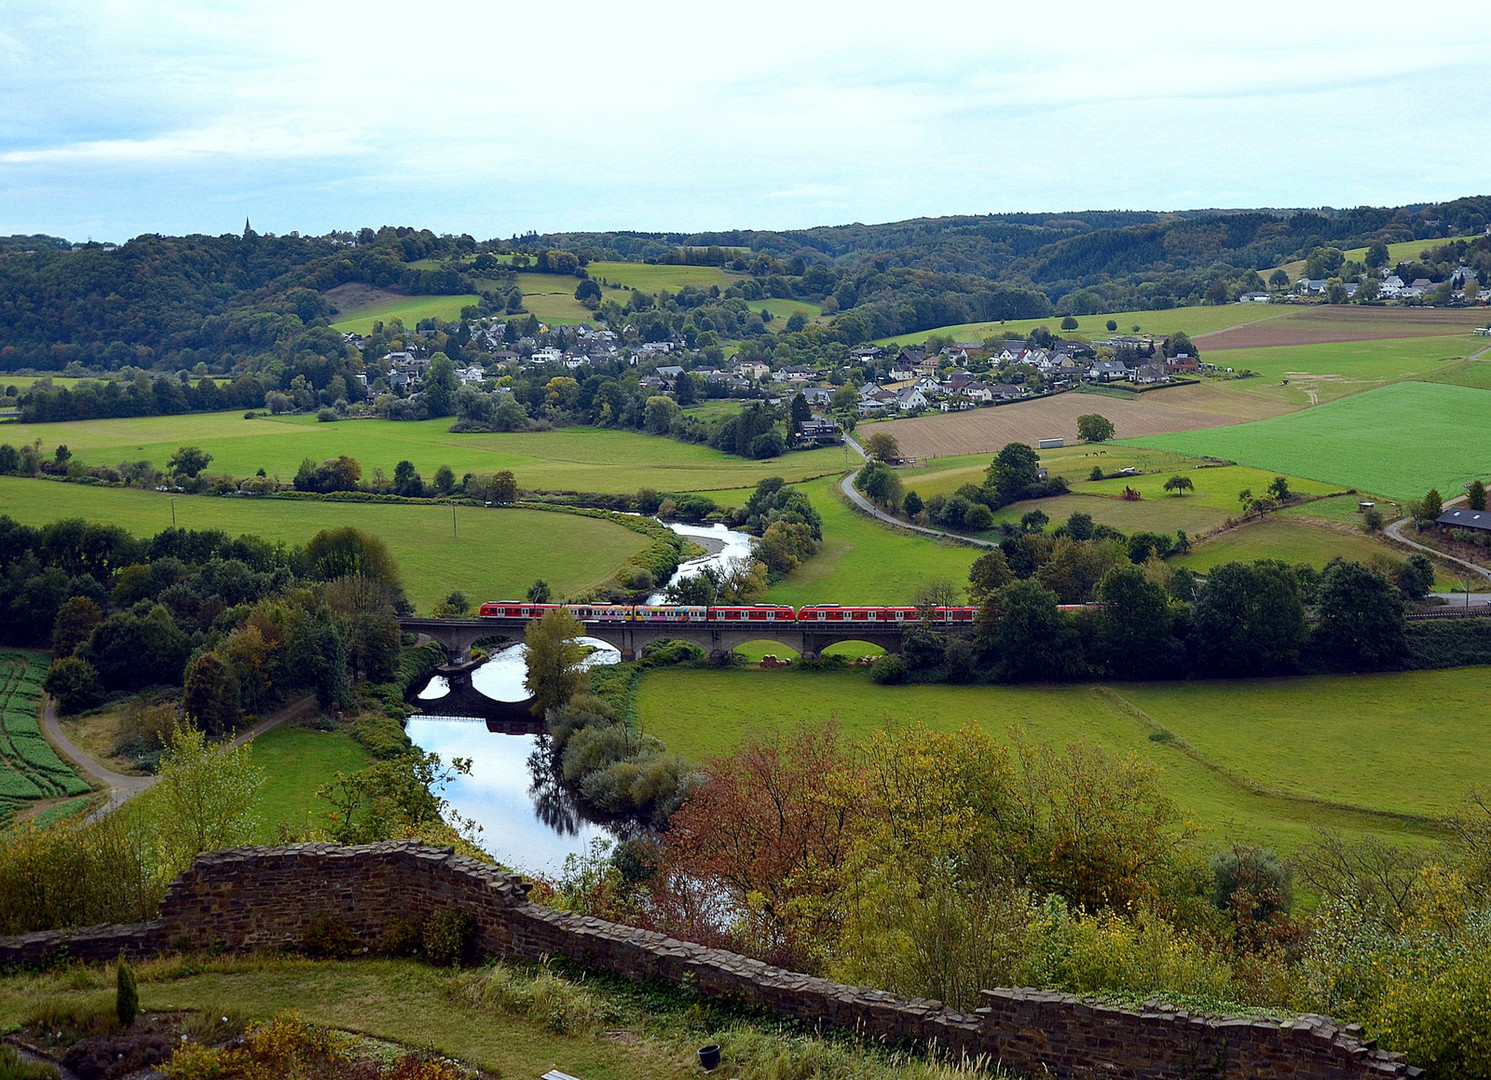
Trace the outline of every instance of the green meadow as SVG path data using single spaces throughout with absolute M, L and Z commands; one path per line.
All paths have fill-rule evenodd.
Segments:
M 633 492 L 644 486 L 670 492 L 701 491 L 752 486 L 761 478 L 777 475 L 794 481 L 844 468 L 844 452 L 837 447 L 801 452 L 762 462 L 735 458 L 703 446 L 626 431 L 590 428 L 520 433 L 450 434 L 450 418 L 415 422 L 360 420 L 321 423 L 306 415 L 245 420 L 238 412 L 45 424 L 0 426 L 0 443 L 23 445 L 39 437 L 46 453 L 59 443 L 67 444 L 75 458 L 91 465 L 116 465 L 124 461 L 149 460 L 160 469 L 181 445 L 197 445 L 214 455 L 208 472 L 247 476 L 261 468 L 288 483 L 305 457 L 316 461 L 345 454 L 357 459 L 368 476 L 376 466 L 391 475 L 399 460 L 408 459 L 427 480 L 441 464 L 449 464 L 456 475 L 512 469 L 520 486 L 531 489 Z
M 1308 477 L 1323 483 L 1381 493 L 1399 500 L 1416 497 L 1435 486 L 1444 494 L 1458 494 L 1471 479 L 1491 475 L 1491 439 L 1484 422 L 1491 400 L 1487 391 L 1443 384 L 1401 382 L 1279 417 L 1233 426 L 1147 437 L 1134 443 L 1194 455 L 1213 455 L 1284 475 Z
M 185 529 L 220 529 L 231 535 L 252 534 L 289 545 L 302 545 L 322 529 L 350 526 L 381 536 L 399 563 L 410 599 L 424 613 L 455 589 L 475 602 L 498 596 L 521 595 L 536 578 L 546 579 L 558 595 L 572 595 L 604 582 L 648 542 L 645 537 L 607 521 L 543 511 L 404 504 L 370 504 L 291 500 L 180 496 L 134 489 L 104 488 L 0 476 L 0 512 L 31 526 L 74 517 L 117 524 L 138 536 L 151 536 L 172 524 L 173 517 Z
M 717 267 L 704 266 L 664 265 L 602 261 L 589 263 L 586 268 L 591 278 L 603 284 L 655 294 L 665 289 L 676 294 L 685 284 L 707 289 L 710 285 L 717 285 L 722 291 L 747 275 L 732 273 Z M 608 296 L 612 290 L 603 289 L 603 296 Z
M 1310 524 L 1301 520 L 1270 516 L 1221 533 L 1198 544 L 1189 555 L 1170 559 L 1171 563 L 1203 572 L 1223 563 L 1276 559 L 1291 564 L 1304 563 L 1319 568 L 1338 556 L 1348 560 L 1369 563 L 1384 560 L 1400 561 L 1405 552 L 1386 543 L 1374 540 L 1364 533 L 1350 533 Z M 1440 585 L 1446 585 L 1445 571 L 1439 570 Z
M 881 526 L 852 509 L 839 491 L 837 476 L 802 485 L 822 520 L 823 542 L 820 553 L 767 592 L 764 600 L 796 606 L 814 603 L 864 604 L 908 604 L 921 586 L 936 581 L 949 581 L 960 587 L 967 583 L 968 571 L 980 551 Z
M 1255 372 L 1261 377 L 1228 382 L 1228 389 L 1260 394 L 1296 405 L 1319 404 L 1403 380 L 1434 379 L 1449 370 L 1464 370 L 1460 362 L 1485 341 L 1465 334 L 1228 350 L 1204 354 L 1206 358 L 1224 367 Z
M 430 295 L 403 297 L 362 306 L 341 313 L 338 321 L 332 324 L 334 329 L 342 332 L 366 334 L 371 333 L 376 321 L 387 323 L 396 318 L 402 320 L 405 326 L 411 329 L 423 318 L 437 318 L 447 322 L 457 320 L 463 307 L 477 304 L 480 298 L 473 294 L 458 295 Z
M 834 720 L 849 741 L 860 742 L 876 730 L 920 723 L 944 732 L 974 724 L 1001 738 L 1018 728 L 1029 741 L 1058 744 L 1081 739 L 1140 756 L 1158 768 L 1167 792 L 1202 826 L 1213 845 L 1232 840 L 1260 843 L 1289 852 L 1310 841 L 1318 827 L 1411 841 L 1432 833 L 1419 819 L 1445 814 L 1484 776 L 1484 763 L 1491 754 L 1491 730 L 1479 720 L 1487 669 L 1361 676 L 1110 686 L 876 686 L 865 671 L 667 669 L 646 674 L 636 696 L 639 726 L 694 760 L 728 752 L 745 739 L 788 732 L 801 721 Z M 1435 783 L 1423 782 L 1427 747 L 1435 753 Z
M 373 761 L 366 750 L 346 733 L 338 731 L 320 731 L 297 724 L 285 724 L 256 737 L 252 743 L 252 762 L 266 772 L 266 782 L 260 790 L 257 811 L 257 843 L 276 843 L 282 821 L 301 835 L 311 828 L 324 829 L 330 804 L 316 797 L 317 789 L 334 783 L 337 773 L 350 774 L 368 766 Z

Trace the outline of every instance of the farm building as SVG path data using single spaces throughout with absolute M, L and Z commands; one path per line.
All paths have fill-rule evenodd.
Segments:
M 1486 532 L 1491 532 L 1491 511 L 1475 510 L 1464 507 L 1457 507 L 1444 511 L 1436 521 L 1442 527 L 1468 529 Z

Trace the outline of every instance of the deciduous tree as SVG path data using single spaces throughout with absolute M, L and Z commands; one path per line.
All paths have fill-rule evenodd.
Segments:
M 584 627 L 571 612 L 563 608 L 557 608 L 544 613 L 541 619 L 530 622 L 525 629 L 527 672 L 524 685 L 533 696 L 532 712 L 542 718 L 549 710 L 560 708 L 588 685 L 588 676 L 582 665 L 588 651 L 579 639 L 584 636 Z

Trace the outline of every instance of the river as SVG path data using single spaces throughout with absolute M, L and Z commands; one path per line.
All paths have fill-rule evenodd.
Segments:
M 415 745 L 448 761 L 456 757 L 471 759 L 470 776 L 457 776 L 441 793 L 456 813 L 481 827 L 476 841 L 502 863 L 517 869 L 555 875 L 562 870 L 567 855 L 586 853 L 595 837 L 611 837 L 607 828 L 582 818 L 553 779 L 546 760 L 547 741 L 540 722 L 527 714 L 524 649 L 520 642 L 499 651 L 470 674 L 470 696 L 440 676 L 432 677 L 415 697 L 420 713 L 409 718 L 405 729 Z M 673 524 L 672 530 L 706 547 L 706 553 L 681 565 L 671 582 L 749 554 L 751 536 L 722 527 Z M 594 648 L 588 665 L 618 663 L 620 651 L 597 639 L 583 639 Z M 440 715 L 441 700 L 455 696 L 466 708 L 476 701 L 481 717 Z M 661 592 L 648 599 L 661 603 Z

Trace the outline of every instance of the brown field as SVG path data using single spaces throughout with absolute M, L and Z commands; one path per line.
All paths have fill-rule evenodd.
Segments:
M 362 283 L 351 282 L 326 290 L 323 294 L 339 313 L 343 314 L 372 305 L 409 299 L 404 295 Z
M 1319 305 L 1300 308 L 1285 315 L 1197 336 L 1194 340 L 1208 353 L 1231 350 L 1450 335 L 1484 324 L 1487 317 L 1486 309 L 1387 308 Z
M 1222 426 L 1290 411 L 1290 407 L 1271 400 L 1237 401 L 1242 395 L 1204 384 L 1150 392 L 1132 400 L 1093 394 L 1067 393 L 1044 399 L 965 412 L 875 423 L 867 431 L 892 433 L 904 458 L 923 458 L 996 451 L 1010 442 L 1023 442 L 1033 446 L 1041 439 L 1061 437 L 1070 445 L 1077 442 L 1076 417 L 1096 412 L 1112 420 L 1118 438 L 1128 438 Z

